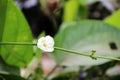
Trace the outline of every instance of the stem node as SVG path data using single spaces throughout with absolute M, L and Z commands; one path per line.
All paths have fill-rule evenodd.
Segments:
M 92 50 L 92 54 L 90 56 L 92 59 L 97 60 L 97 58 L 95 56 L 96 51 L 94 50 Z

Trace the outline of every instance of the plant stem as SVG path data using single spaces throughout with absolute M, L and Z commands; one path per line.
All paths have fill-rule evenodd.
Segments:
M 24 42 L 0 42 L 0 45 L 19 45 L 32 46 L 36 46 L 38 44 L 34 43 Z
M 57 47 L 53 47 L 57 50 L 63 51 L 67 52 L 80 55 L 85 56 L 91 57 L 93 59 L 101 58 L 104 59 L 115 60 L 120 61 L 120 59 L 118 58 L 114 58 L 112 57 L 100 56 L 94 54 L 96 53 L 92 54 L 94 53 L 88 54 L 86 54 L 74 51 L 62 48 Z M 32 46 L 36 46 L 37 44 L 36 43 L 22 42 L 0 42 L 0 45 L 24 45 L 29 46 L 27 45 Z
M 77 52 L 70 50 L 62 48 L 57 47 L 53 47 L 57 50 L 59 50 L 72 53 L 85 56 L 91 56 L 91 54 L 85 54 L 78 52 Z
M 63 51 L 72 53 L 80 55 L 85 56 L 96 58 L 100 58 L 104 59 L 115 60 L 120 61 L 120 59 L 118 58 L 109 57 L 94 55 L 96 54 L 92 55 L 94 54 L 88 54 L 77 52 L 70 50 L 62 48 L 56 47 L 54 47 L 55 49 Z

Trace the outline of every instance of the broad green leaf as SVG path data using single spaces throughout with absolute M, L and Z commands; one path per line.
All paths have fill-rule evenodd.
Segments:
M 12 74 L 0 74 L 0 80 L 27 80 L 25 79 L 20 76 Z
M 96 51 L 95 55 L 100 55 L 108 57 L 120 57 L 120 53 L 119 55 L 120 49 L 120 30 L 117 29 L 103 22 L 92 20 L 87 20 L 89 21 L 85 21 L 78 23 L 80 22 L 75 22 L 67 24 L 64 24 L 60 27 L 62 27 L 58 34 L 55 37 L 55 46 L 71 50 L 76 51 L 87 54 L 91 54 L 92 49 L 93 50 L 97 50 Z M 90 65 L 88 66 L 102 64 L 111 60 L 103 59 L 99 59 L 95 60 L 89 57 L 79 55 L 65 52 L 57 50 L 55 50 L 53 54 L 51 54 L 53 57 L 57 62 L 59 64 L 64 65 L 62 66 L 83 65 L 83 66 Z
M 115 27 L 116 27 L 120 29 L 120 9 L 118 10 L 108 17 L 104 20 L 105 22 L 109 24 L 114 26 Z
M 1 73 L 14 74 L 19 75 L 19 68 L 17 68 L 17 67 L 6 64 L 1 57 L 0 55 L 0 73 Z
M 0 37 L 2 37 L 2 42 L 28 42 L 32 43 L 32 35 L 28 25 L 23 15 L 16 5 L 14 3 L 12 0 L 0 0 L 0 5 L 5 5 L 1 7 L 0 8 L 1 12 L 0 15 L 4 16 L 2 17 L 4 18 L 0 18 L 0 20 L 2 24 L 0 27 L 3 29 L 1 30 L 0 29 L 0 33 L 2 31 L 3 33 Z M 5 45 L 1 46 L 1 52 L 0 52 L 2 57 L 5 61 L 6 62 L 9 64 L 14 65 L 20 67 L 26 66 L 32 58 L 33 54 L 33 48 L 32 46 L 20 45 L 22 46 L 18 45 L 8 45 L 4 46 Z M 6 3 L 2 3 L 5 1 L 6 1 Z M 3 13 L 2 11 L 3 9 Z M 7 8 L 4 8 L 5 7 Z
M 5 15 L 7 4 L 7 0 L 0 0 L 0 37 L 0 41 L 1 43 L 3 31 L 4 25 L 3 21 L 5 20 Z M 0 45 L 0 49 L 1 51 L 1 47 Z M 5 13 L 3 14 L 1 14 L 1 13 Z

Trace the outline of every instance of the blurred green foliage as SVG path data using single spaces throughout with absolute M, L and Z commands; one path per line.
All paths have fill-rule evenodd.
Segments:
M 114 26 L 115 27 L 119 28 L 120 30 L 120 21 L 119 23 L 120 19 L 120 9 L 116 11 L 111 15 L 112 16 L 107 17 L 104 21 L 109 24 Z

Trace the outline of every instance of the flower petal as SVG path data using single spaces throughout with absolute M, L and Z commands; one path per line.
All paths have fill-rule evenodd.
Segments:
M 48 35 L 49 36 L 43 37 L 42 37 L 38 40 L 37 47 L 46 52 L 50 52 L 54 51 L 54 41 L 52 37 Z M 46 47 L 45 45 L 46 43 Z

